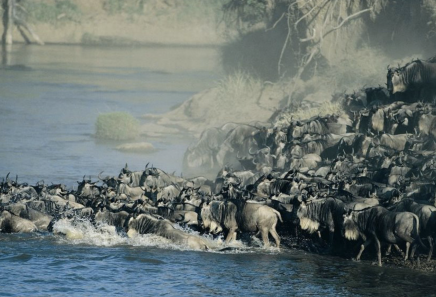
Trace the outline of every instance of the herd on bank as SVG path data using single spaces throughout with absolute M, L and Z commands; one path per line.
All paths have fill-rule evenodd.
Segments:
M 31 186 L 6 177 L 0 185 L 0 228 L 2 233 L 15 232 L 54 231 L 53 226 L 60 220 L 88 219 L 95 224 L 109 224 L 130 236 L 150 233 L 165 237 L 176 243 L 203 250 L 210 249 L 204 237 L 175 227 L 175 223 L 184 224 L 202 234 L 207 233 L 214 235 L 224 234 L 226 244 L 236 239 L 240 233 L 249 233 L 261 236 L 264 246 L 270 246 L 270 236 L 279 248 L 281 233 L 306 236 L 315 241 L 325 240 L 331 250 L 349 241 L 359 240 L 357 261 L 368 245 L 374 244 L 379 264 L 382 265 L 381 250 L 385 244 L 389 253 L 392 245 L 407 259 L 413 259 L 417 250 L 431 260 L 436 229 L 435 184 L 436 166 L 436 110 L 434 102 L 436 95 L 436 59 L 413 61 L 402 67 L 387 69 L 387 88 L 366 88 L 352 94 L 334 94 L 333 101 L 341 103 L 344 113 L 340 115 L 319 116 L 306 120 L 298 120 L 279 115 L 269 124 L 227 124 L 222 127 L 205 130 L 198 141 L 185 152 L 184 166 L 193 169 L 202 167 L 221 168 L 213 180 L 204 177 L 184 178 L 147 165 L 142 171 L 131 171 L 126 164 L 118 176 L 98 176 L 99 182 L 85 177 L 78 184 L 77 190 L 68 190 L 61 184 L 46 185 L 43 181 Z

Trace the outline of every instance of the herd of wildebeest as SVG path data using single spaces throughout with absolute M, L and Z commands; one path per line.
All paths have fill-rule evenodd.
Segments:
M 332 101 L 341 106 L 342 113 L 301 120 L 279 114 L 268 124 L 230 124 L 204 131 L 199 140 L 186 151 L 183 166 L 193 168 L 199 167 L 221 168 L 215 178 L 209 179 L 205 177 L 185 178 L 171 174 L 147 164 L 143 170 L 133 171 L 126 165 L 117 176 L 99 176 L 97 182 L 83 176 L 76 190 L 68 190 L 65 185 L 40 182 L 32 186 L 7 177 L 1 184 L 1 206 L 0 227 L 2 232 L 57 231 L 54 227 L 59 220 L 88 219 L 95 224 L 108 224 L 116 227 L 118 231 L 129 236 L 152 233 L 195 249 L 209 250 L 208 240 L 200 234 L 224 235 L 226 245 L 242 234 L 260 235 L 264 246 L 269 246 L 270 235 L 278 248 L 283 234 L 323 243 L 329 252 L 341 247 L 351 248 L 358 261 L 368 244 L 374 245 L 380 267 L 382 262 L 382 246 L 390 254 L 392 245 L 405 260 L 413 260 L 419 253 L 431 261 L 436 227 L 435 197 L 436 193 L 436 63 L 436 59 L 413 61 L 402 67 L 387 69 L 387 87 L 365 88 L 351 94 L 334 94 Z M 182 224 L 198 232 L 187 232 L 173 225 Z

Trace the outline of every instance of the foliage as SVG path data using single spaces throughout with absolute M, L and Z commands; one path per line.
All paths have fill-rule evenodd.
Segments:
M 80 22 L 82 17 L 82 13 L 76 4 L 71 0 L 57 0 L 53 2 L 45 2 L 27 1 L 23 3 L 23 5 L 27 13 L 27 17 L 32 21 L 55 24 L 53 23 L 61 23 L 64 21 L 71 21 Z
M 124 112 L 114 112 L 112 113 L 100 114 L 98 117 L 95 125 L 96 129 L 96 138 L 112 140 L 124 140 L 135 139 L 139 134 L 139 127 L 140 129 L 139 121 L 129 114 Z
M 266 15 L 267 9 L 267 0 L 230 0 L 223 5 L 223 9 L 226 15 L 227 22 L 234 23 L 241 30 L 242 23 L 246 23 L 247 26 L 251 26 L 259 22 L 263 21 Z
M 156 17 L 161 18 L 168 18 L 168 22 L 184 23 L 188 22 L 189 23 L 200 20 L 209 20 L 216 21 L 220 16 L 222 5 L 227 0 L 215 0 L 211 1 L 199 0 L 169 0 L 165 1 L 155 0 L 103 0 L 103 9 L 110 14 L 127 14 L 128 16 L 141 15 L 145 15 L 152 18 Z

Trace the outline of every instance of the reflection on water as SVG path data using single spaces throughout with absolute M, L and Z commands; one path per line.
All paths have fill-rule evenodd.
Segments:
M 151 155 L 125 154 L 113 149 L 120 143 L 96 141 L 93 137 L 95 121 L 99 113 L 118 111 L 128 112 L 137 117 L 150 113 L 162 113 L 168 111 L 171 107 L 184 101 L 197 92 L 213 85 L 219 74 L 217 50 L 208 48 L 168 48 L 158 47 L 120 48 L 65 46 L 43 46 L 14 45 L 7 57 L 8 67 L 0 70 L 0 120 L 2 124 L 0 135 L 0 177 L 11 171 L 13 175 L 18 174 L 21 180 L 33 183 L 42 179 L 52 182 L 60 182 L 71 185 L 85 174 L 97 175 L 102 169 L 107 174 L 117 174 L 126 161 L 132 169 L 140 170 L 149 161 L 171 172 L 176 170 L 180 173 L 183 154 L 189 140 L 178 137 L 166 139 L 137 139 L 152 142 L 160 151 Z

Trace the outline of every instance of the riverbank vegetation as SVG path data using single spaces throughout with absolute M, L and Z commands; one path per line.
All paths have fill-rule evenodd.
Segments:
M 95 126 L 96 130 L 95 137 L 100 139 L 117 140 L 129 140 L 134 139 L 138 136 L 139 132 L 139 121 L 137 120 L 131 115 L 125 112 L 115 112 L 111 113 L 100 114 L 97 118 Z

